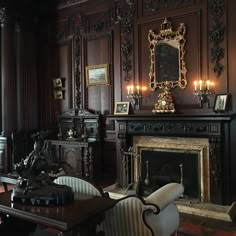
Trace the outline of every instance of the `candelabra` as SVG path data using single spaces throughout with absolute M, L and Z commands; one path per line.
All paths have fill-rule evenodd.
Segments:
M 213 93 L 214 92 L 210 89 L 210 85 L 213 85 L 209 80 L 205 81 L 199 80 L 199 82 L 194 81 L 194 90 L 193 95 L 197 97 L 198 101 L 199 102 L 201 107 L 203 106 L 203 103 L 207 103 L 207 106 L 209 106 L 209 98 Z M 197 85 L 199 84 L 199 89 L 196 88 L 198 87 Z
M 127 97 L 130 101 L 130 103 L 133 109 L 135 110 L 139 110 L 140 106 L 140 104 L 141 94 L 139 94 L 135 92 L 136 93 L 128 94 Z
M 132 105 L 133 110 L 139 110 L 140 106 L 140 100 L 142 96 L 140 92 L 142 90 L 146 90 L 146 87 L 141 87 L 138 85 L 135 86 L 131 85 L 132 86 L 127 86 L 127 89 L 128 93 L 127 97 L 130 101 L 131 107 Z

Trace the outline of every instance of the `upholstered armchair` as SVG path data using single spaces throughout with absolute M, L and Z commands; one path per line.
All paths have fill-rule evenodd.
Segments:
M 91 195 L 96 196 L 102 196 L 107 197 L 108 195 L 108 193 L 104 193 L 102 189 L 98 186 L 96 184 L 84 179 L 76 177 L 68 176 L 59 176 L 61 177 L 57 177 L 54 181 L 54 183 L 64 185 L 70 186 L 72 188 L 73 192 L 79 192 L 79 193 Z
M 145 199 L 132 195 L 121 198 L 117 200 L 117 204 L 110 210 L 106 211 L 105 218 L 101 224 L 97 228 L 98 232 L 103 231 L 106 236 L 168 236 L 176 234 L 179 224 L 179 213 L 175 204 L 174 201 L 182 195 L 184 190 L 183 185 L 176 183 L 169 183 L 151 194 Z M 91 195 L 108 197 L 108 194 L 103 192 L 100 187 L 84 179 L 67 176 L 61 176 L 54 180 L 55 183 L 71 186 L 73 191 Z
M 179 223 L 179 213 L 175 204 L 174 205 L 174 200 L 180 197 L 183 193 L 184 189 L 182 185 L 177 183 L 170 183 L 157 190 L 150 195 L 145 199 L 139 198 L 135 196 L 129 196 L 119 199 L 118 203 L 111 209 L 107 211 L 105 219 L 98 228 L 106 233 L 104 235 L 113 236 L 167 236 L 174 235 L 178 229 Z

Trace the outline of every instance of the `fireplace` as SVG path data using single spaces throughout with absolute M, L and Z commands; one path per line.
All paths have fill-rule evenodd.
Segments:
M 209 143 L 208 139 L 200 138 L 163 137 L 143 136 L 134 136 L 133 141 L 133 154 L 131 158 L 135 159 L 130 163 L 133 163 L 131 172 L 133 175 L 131 178 L 135 186 L 140 179 L 144 195 L 154 191 L 160 187 L 170 182 L 183 182 L 185 189 L 185 197 L 189 199 L 196 199 L 202 202 L 206 202 L 210 201 L 210 184 L 209 175 L 210 171 L 209 166 Z
M 187 172 L 186 165 L 194 166 L 194 171 L 197 175 L 195 180 L 190 178 L 185 184 L 191 185 L 191 182 L 197 182 L 189 196 L 197 199 L 201 202 L 209 202 L 222 205 L 232 204 L 234 193 L 231 176 L 232 174 L 230 165 L 231 161 L 230 133 L 231 121 L 235 118 L 231 115 L 223 114 L 183 114 L 139 115 L 133 115 L 124 116 L 110 116 L 109 119 L 115 120 L 117 136 L 118 140 L 117 145 L 117 183 L 123 188 L 128 188 L 132 185 L 137 183 L 139 175 L 144 182 L 147 168 L 146 161 L 153 162 L 147 158 L 155 160 L 154 164 L 147 164 L 158 166 L 160 159 L 164 159 L 169 158 L 171 163 L 174 157 L 176 167 L 183 163 L 183 182 L 185 181 Z M 176 180 L 180 181 L 180 168 L 177 168 L 174 173 Z M 170 157 L 165 156 L 159 159 L 157 156 L 164 153 Z M 140 161 L 144 164 L 143 169 L 140 169 Z M 185 159 L 193 163 L 187 165 Z M 154 171 L 159 172 L 158 168 Z M 171 164 L 168 168 L 172 168 Z

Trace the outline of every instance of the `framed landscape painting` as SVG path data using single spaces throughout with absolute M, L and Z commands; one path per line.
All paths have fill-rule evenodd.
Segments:
M 108 64 L 102 64 L 98 65 L 94 65 L 88 66 L 86 68 L 86 76 L 87 86 L 105 85 L 109 85 L 109 72 L 108 74 L 109 69 Z

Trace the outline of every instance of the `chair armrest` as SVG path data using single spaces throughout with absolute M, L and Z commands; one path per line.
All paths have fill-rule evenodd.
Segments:
M 184 188 L 182 184 L 176 183 L 169 183 L 154 192 L 145 199 L 145 202 L 149 204 L 152 204 L 157 205 L 161 212 L 165 207 L 178 198 L 183 194 L 184 190 Z

